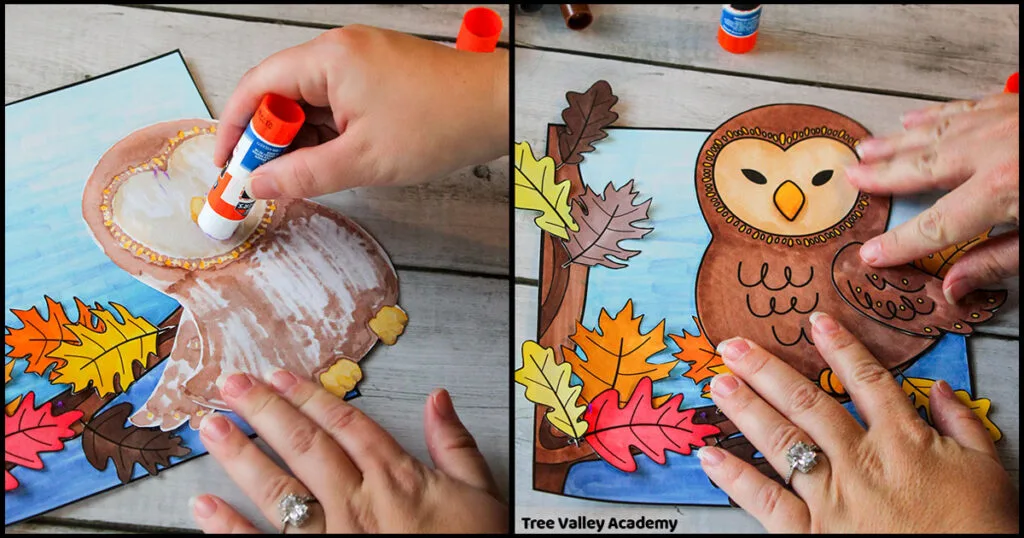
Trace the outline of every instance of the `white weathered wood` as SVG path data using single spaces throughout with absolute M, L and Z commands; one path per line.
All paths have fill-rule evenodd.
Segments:
M 156 4 L 155 8 L 166 7 L 224 15 L 251 17 L 292 23 L 341 26 L 352 24 L 363 24 L 396 30 L 419 35 L 445 37 L 454 40 L 458 33 L 464 13 L 469 9 L 479 5 L 440 5 L 406 4 L 385 5 L 339 4 Z M 511 21 L 508 4 L 478 4 L 496 11 L 502 17 L 503 23 L 499 41 L 507 44 Z
M 379 345 L 361 363 L 365 376 L 359 387 L 364 396 L 352 401 L 391 433 L 404 448 L 424 462 L 430 462 L 423 435 L 423 410 L 428 393 L 439 386 L 451 392 L 457 413 L 474 436 L 506 498 L 509 489 L 508 370 L 508 284 L 503 279 L 457 276 L 400 270 L 401 304 L 409 314 L 409 326 L 394 347 Z M 196 528 L 187 505 L 189 497 L 207 492 L 221 496 L 267 530 L 271 530 L 250 500 L 234 485 L 212 457 L 203 456 L 134 483 L 79 502 L 47 514 L 49 518 L 192 529 Z
M 722 6 L 717 5 L 591 5 L 595 20 L 585 31 L 568 31 L 556 6 L 549 6 L 537 14 L 516 13 L 516 48 L 536 46 L 568 51 L 577 51 L 691 67 L 875 90 L 885 90 L 923 95 L 962 98 L 1001 91 L 1007 77 L 1019 68 L 1019 5 L 766 5 L 762 12 L 757 44 L 752 52 L 737 55 L 724 51 L 716 41 Z
M 516 530 L 523 531 L 522 517 L 627 517 L 672 518 L 680 521 L 676 532 L 752 532 L 761 528 L 757 522 L 738 508 L 646 505 L 625 506 L 552 495 L 532 490 L 532 469 L 534 405 L 525 399 L 525 388 L 517 384 L 515 388 L 515 474 Z M 969 353 L 977 396 L 988 398 L 993 402 L 989 417 L 1001 428 L 1004 437 L 997 445 L 1001 460 L 1019 490 L 1019 350 L 1017 341 L 987 336 L 976 336 L 968 339 Z M 529 285 L 516 285 L 515 290 L 515 352 L 512 360 L 516 369 L 522 366 L 521 345 L 526 340 L 536 340 L 537 306 L 537 287 Z
M 528 141 L 538 156 L 546 149 L 546 131 L 548 123 L 562 123 L 561 112 L 566 106 L 565 91 L 584 91 L 597 80 L 606 79 L 619 99 L 616 109 L 619 126 L 713 129 L 736 114 L 759 105 L 782 102 L 808 103 L 827 107 L 852 117 L 877 134 L 891 132 L 900 128 L 899 116 L 905 111 L 929 105 L 928 101 L 751 79 L 738 76 L 712 74 L 638 64 L 615 60 L 588 58 L 565 53 L 517 49 L 516 54 L 515 100 L 516 142 Z M 539 274 L 540 231 L 534 222 L 535 212 L 515 210 L 515 277 L 536 280 Z M 993 322 L 979 327 L 982 333 L 1015 336 L 1019 334 L 1019 280 L 1015 278 L 1003 282 L 1010 290 L 1010 297 Z
M 243 73 L 274 52 L 313 39 L 323 30 L 115 6 L 5 6 L 5 103 L 92 77 L 180 48 L 205 100 L 216 113 L 222 109 Z M 460 270 L 499 275 L 508 275 L 508 159 L 502 158 L 475 169 L 470 167 L 432 183 L 408 188 L 366 189 L 327 196 L 322 200 L 364 225 L 383 245 L 397 265 Z

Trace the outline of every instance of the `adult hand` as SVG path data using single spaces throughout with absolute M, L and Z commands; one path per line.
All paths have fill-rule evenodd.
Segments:
M 977 102 L 958 101 L 909 112 L 903 117 L 904 131 L 895 135 L 862 141 L 857 147 L 861 162 L 847 170 L 847 179 L 862 191 L 880 194 L 907 194 L 936 189 L 951 191 L 920 215 L 865 243 L 859 252 L 864 262 L 874 266 L 890 266 L 907 263 L 977 236 L 995 226 L 1006 224 L 1019 228 L 1019 95 L 1001 94 Z M 991 238 L 968 252 L 954 264 L 944 279 L 943 290 L 947 301 L 953 303 L 977 288 L 1019 273 L 1019 230 L 1015 229 Z
M 698 454 L 709 477 L 771 532 L 836 532 L 859 533 L 882 532 L 1016 532 L 1019 526 L 1017 494 L 981 421 L 955 397 L 947 382 L 937 382 L 930 391 L 931 410 L 938 432 L 922 419 L 894 379 L 856 338 L 827 315 L 816 313 L 811 316 L 813 341 L 842 383 L 868 427 L 866 431 L 844 407 L 787 364 L 746 339 L 736 338 L 720 343 L 719 351 L 733 375 L 721 374 L 712 379 L 711 398 L 783 477 L 789 472 L 785 452 L 798 441 L 819 446 L 818 465 L 805 474 L 798 471 L 792 476 L 791 490 L 766 477 L 753 466 L 719 447 L 703 447 Z
M 316 533 L 505 532 L 508 524 L 508 508 L 500 497 L 487 465 L 473 439 L 457 417 L 447 391 L 437 390 L 429 397 L 425 415 L 426 444 L 436 468 L 429 468 L 402 449 L 395 440 L 368 416 L 316 384 L 280 370 L 270 377 L 272 388 L 244 374 L 234 374 L 225 380 L 220 392 L 229 406 L 252 426 L 262 439 L 281 456 L 295 476 L 280 468 L 225 416 L 215 413 L 204 418 L 199 432 L 205 447 L 278 530 L 282 528 L 278 504 L 287 494 L 315 497 L 319 502 L 310 504 L 310 520 L 300 528 L 288 527 L 289 532 Z M 257 532 L 255 526 L 222 499 L 205 494 L 192 500 L 193 515 L 205 533 Z
M 407 185 L 441 177 L 461 167 L 489 161 L 508 153 L 509 115 L 508 52 L 500 49 L 486 54 L 467 52 L 398 32 L 359 25 L 352 25 L 328 31 L 309 42 L 275 53 L 245 74 L 221 114 L 216 141 L 215 164 L 223 166 L 265 93 L 274 93 L 305 103 L 307 121 L 291 146 L 300 148 L 257 168 L 252 175 L 249 193 L 259 199 L 312 197 L 354 187 L 373 185 Z

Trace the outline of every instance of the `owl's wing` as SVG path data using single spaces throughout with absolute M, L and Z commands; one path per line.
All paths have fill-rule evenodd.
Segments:
M 947 304 L 942 291 L 942 280 L 908 265 L 886 268 L 874 268 L 863 262 L 858 253 L 862 243 L 853 242 L 840 249 L 833 260 L 832 271 L 833 284 L 840 295 L 850 306 L 862 314 L 892 328 L 918 336 L 937 337 L 944 333 L 969 334 L 973 332 L 973 325 L 989 320 L 1006 299 L 1006 290 L 978 290 L 967 295 L 954 305 Z

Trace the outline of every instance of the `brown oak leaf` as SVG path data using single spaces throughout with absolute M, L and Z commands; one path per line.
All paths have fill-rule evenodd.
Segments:
M 601 80 L 594 83 L 585 93 L 567 92 L 566 97 L 569 105 L 561 114 L 566 126 L 559 131 L 558 144 L 562 161 L 560 164 L 578 164 L 583 161 L 583 154 L 594 150 L 593 143 L 608 136 L 603 129 L 618 120 L 618 114 L 610 110 L 618 101 L 607 81 Z
M 171 432 L 165 432 L 156 427 L 152 428 L 143 428 L 132 425 L 125 425 L 133 409 L 131 403 L 123 402 L 97 415 L 85 425 L 82 436 L 82 445 L 88 462 L 99 471 L 106 470 L 108 459 L 113 459 L 118 477 L 123 484 L 131 481 L 134 464 L 138 463 L 152 475 L 157 475 L 158 465 L 166 467 L 170 465 L 170 457 L 184 457 L 192 451 L 181 444 L 182 439 Z
M 589 188 L 573 203 L 573 217 L 579 225 L 579 231 L 569 231 L 569 240 L 562 243 L 569 255 L 569 259 L 562 267 L 568 266 L 572 262 L 590 266 L 601 265 L 614 269 L 626 267 L 625 261 L 641 252 L 622 248 L 619 243 L 625 240 L 642 238 L 654 229 L 637 227 L 634 223 L 647 219 L 651 202 L 650 198 L 639 204 L 634 204 L 638 192 L 634 190 L 634 181 L 631 180 L 618 190 L 610 183 L 606 186 L 602 197 Z

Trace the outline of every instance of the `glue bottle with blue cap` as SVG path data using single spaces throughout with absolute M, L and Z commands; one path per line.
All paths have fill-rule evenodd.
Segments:
M 218 240 L 229 239 L 247 216 L 255 201 L 245 190 L 250 175 L 258 167 L 281 155 L 296 136 L 305 119 L 304 111 L 296 101 L 274 94 L 266 94 L 235 147 L 231 156 L 207 196 L 204 205 L 197 218 L 197 223 L 206 234 Z

